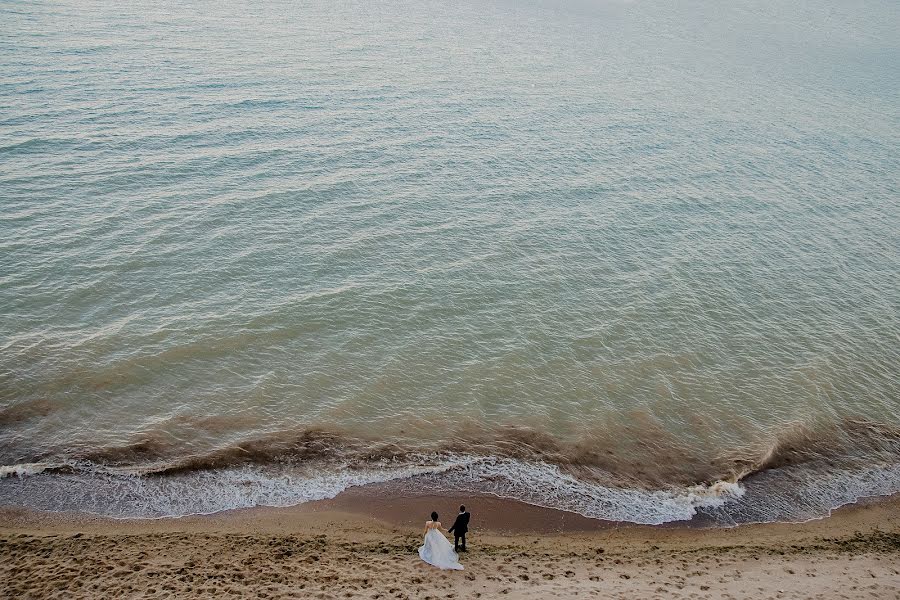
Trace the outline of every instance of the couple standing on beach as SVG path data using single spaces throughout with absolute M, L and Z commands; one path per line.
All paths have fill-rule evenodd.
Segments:
M 425 530 L 424 543 L 419 549 L 419 555 L 422 560 L 434 566 L 444 569 L 462 570 L 463 566 L 459 562 L 458 552 L 466 552 L 466 543 L 465 536 L 468 530 L 470 515 L 466 510 L 465 506 L 461 506 L 453 526 L 447 531 L 454 534 L 455 543 L 452 549 L 448 540 L 441 531 L 441 524 L 438 520 L 438 513 L 432 511 L 430 520 L 425 523 Z

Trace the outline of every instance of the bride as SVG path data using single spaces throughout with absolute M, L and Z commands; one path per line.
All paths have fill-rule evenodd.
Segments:
M 434 566 L 444 569 L 462 570 L 463 566 L 458 561 L 458 556 L 447 539 L 441 532 L 441 524 L 438 520 L 437 512 L 432 512 L 430 521 L 426 521 L 425 528 L 424 544 L 419 549 L 419 555 L 422 560 Z

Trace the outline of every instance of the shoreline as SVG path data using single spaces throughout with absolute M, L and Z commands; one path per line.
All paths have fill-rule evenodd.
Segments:
M 831 510 L 830 514 L 802 521 L 779 521 L 752 523 L 737 523 L 732 526 L 723 526 L 701 515 L 695 515 L 692 519 L 670 521 L 659 524 L 645 524 L 592 518 L 574 512 L 532 504 L 524 501 L 485 494 L 466 495 L 455 492 L 440 496 L 432 494 L 410 494 L 394 495 L 396 488 L 389 483 L 348 488 L 333 498 L 311 502 L 298 506 L 310 511 L 331 511 L 346 512 L 374 518 L 396 527 L 417 527 L 419 521 L 428 520 L 431 510 L 437 511 L 442 518 L 455 517 L 459 505 L 466 505 L 469 510 L 479 510 L 481 527 L 488 531 L 503 534 L 530 533 L 586 533 L 622 528 L 713 530 L 728 530 L 757 526 L 802 525 L 829 520 L 837 514 L 842 515 L 856 508 L 884 504 L 896 504 L 900 511 L 900 493 L 884 496 L 867 496 Z
M 279 532 L 307 533 L 317 522 L 341 515 L 356 523 L 368 523 L 380 528 L 401 532 L 417 532 L 433 510 L 439 512 L 441 521 L 452 522 L 460 505 L 464 504 L 473 515 L 469 531 L 493 538 L 511 538 L 533 535 L 588 538 L 613 532 L 634 538 L 682 536 L 708 540 L 726 538 L 751 540 L 763 533 L 768 536 L 770 531 L 805 539 L 819 535 L 878 530 L 881 523 L 888 532 L 895 529 L 900 533 L 900 495 L 871 497 L 834 509 L 830 515 L 799 522 L 774 522 L 738 524 L 732 527 L 698 524 L 694 520 L 649 524 L 594 519 L 559 509 L 537 506 L 518 500 L 489 496 L 467 496 L 455 494 L 440 497 L 431 495 L 390 497 L 379 494 L 376 485 L 348 489 L 332 498 L 283 507 L 263 506 L 234 509 L 207 514 L 145 518 L 117 518 L 90 513 L 45 511 L 21 507 L 0 505 L 0 534 L 52 535 L 83 531 L 102 533 L 191 531 L 230 532 L 252 525 L 266 532 L 270 524 L 276 524 Z
M 0 531 L 20 518 L 32 526 L 62 526 L 66 523 L 119 524 L 130 527 L 143 523 L 208 521 L 219 522 L 267 513 L 313 514 L 322 512 L 351 514 L 361 518 L 369 518 L 395 528 L 418 528 L 419 523 L 429 519 L 432 510 L 439 512 L 443 520 L 454 517 L 459 506 L 466 504 L 470 511 L 477 509 L 480 521 L 477 526 L 487 532 L 506 535 L 525 533 L 555 534 L 587 533 L 615 529 L 642 529 L 724 531 L 754 527 L 803 526 L 831 520 L 870 506 L 895 506 L 900 513 L 900 494 L 866 496 L 832 509 L 829 514 L 800 521 L 766 521 L 723 525 L 699 514 L 690 519 L 651 524 L 593 518 L 572 511 L 533 504 L 526 501 L 481 493 L 465 494 L 455 491 L 441 495 L 400 491 L 393 481 L 348 487 L 333 497 L 284 506 L 265 505 L 229 509 L 207 513 L 142 517 L 119 517 L 90 512 L 45 510 L 13 505 L 0 504 L 0 514 L 13 521 L 0 522 Z
M 827 518 L 801 523 L 768 523 L 725 528 L 700 528 L 684 524 L 656 526 L 603 522 L 498 498 L 427 497 L 388 498 L 357 492 L 289 508 L 248 508 L 202 516 L 141 520 L 118 520 L 82 514 L 40 512 L 0 507 L 0 583 L 13 598 L 196 597 L 323 598 L 556 597 L 737 598 L 896 597 L 900 592 L 900 495 L 843 507 Z M 461 500 L 473 514 L 463 572 L 440 572 L 418 560 L 423 509 L 437 509 L 448 523 Z

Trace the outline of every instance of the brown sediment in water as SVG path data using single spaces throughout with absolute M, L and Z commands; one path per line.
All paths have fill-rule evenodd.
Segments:
M 118 521 L 82 515 L 37 513 L 13 509 L 0 510 L 0 585 L 7 597 L 116 597 L 423 598 L 427 597 L 506 598 L 667 598 L 676 597 L 791 598 L 844 597 L 895 598 L 900 592 L 900 497 L 843 508 L 829 518 L 801 524 L 749 525 L 731 529 L 636 526 L 597 522 L 500 498 L 378 497 L 362 489 L 327 500 L 285 509 L 260 508 L 176 519 Z M 468 552 L 461 557 L 465 571 L 444 573 L 424 564 L 417 557 L 424 511 L 438 510 L 447 525 L 461 501 L 473 512 Z
M 300 464 L 321 461 L 361 466 L 376 465 L 381 461 L 415 463 L 430 457 L 439 462 L 441 457 L 506 458 L 552 464 L 581 479 L 622 488 L 654 489 L 712 483 L 720 480 L 734 481 L 779 467 L 844 468 L 851 470 L 877 463 L 900 462 L 900 428 L 849 417 L 833 423 L 795 424 L 762 436 L 750 445 L 725 449 L 687 448 L 678 437 L 645 418 L 592 433 L 584 439 L 563 441 L 536 428 L 510 425 L 488 427 L 474 422 L 464 422 L 440 440 L 403 440 L 366 438 L 337 427 L 318 426 L 267 432 L 237 439 L 225 445 L 204 446 L 169 434 L 165 428 L 137 433 L 130 442 L 120 445 L 67 450 L 66 458 L 98 465 L 125 468 L 148 474 L 165 475 L 249 465 L 281 463 Z M 204 419 L 193 421 L 180 417 L 178 427 L 210 427 Z M 22 462 L 50 461 L 44 454 Z

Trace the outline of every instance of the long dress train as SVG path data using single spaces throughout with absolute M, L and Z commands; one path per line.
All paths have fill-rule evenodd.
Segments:
M 458 554 L 454 551 L 452 546 L 445 536 L 435 528 L 431 528 L 426 533 L 424 539 L 424 543 L 419 549 L 419 555 L 422 560 L 438 568 L 445 569 L 462 570 L 463 566 L 459 562 Z

